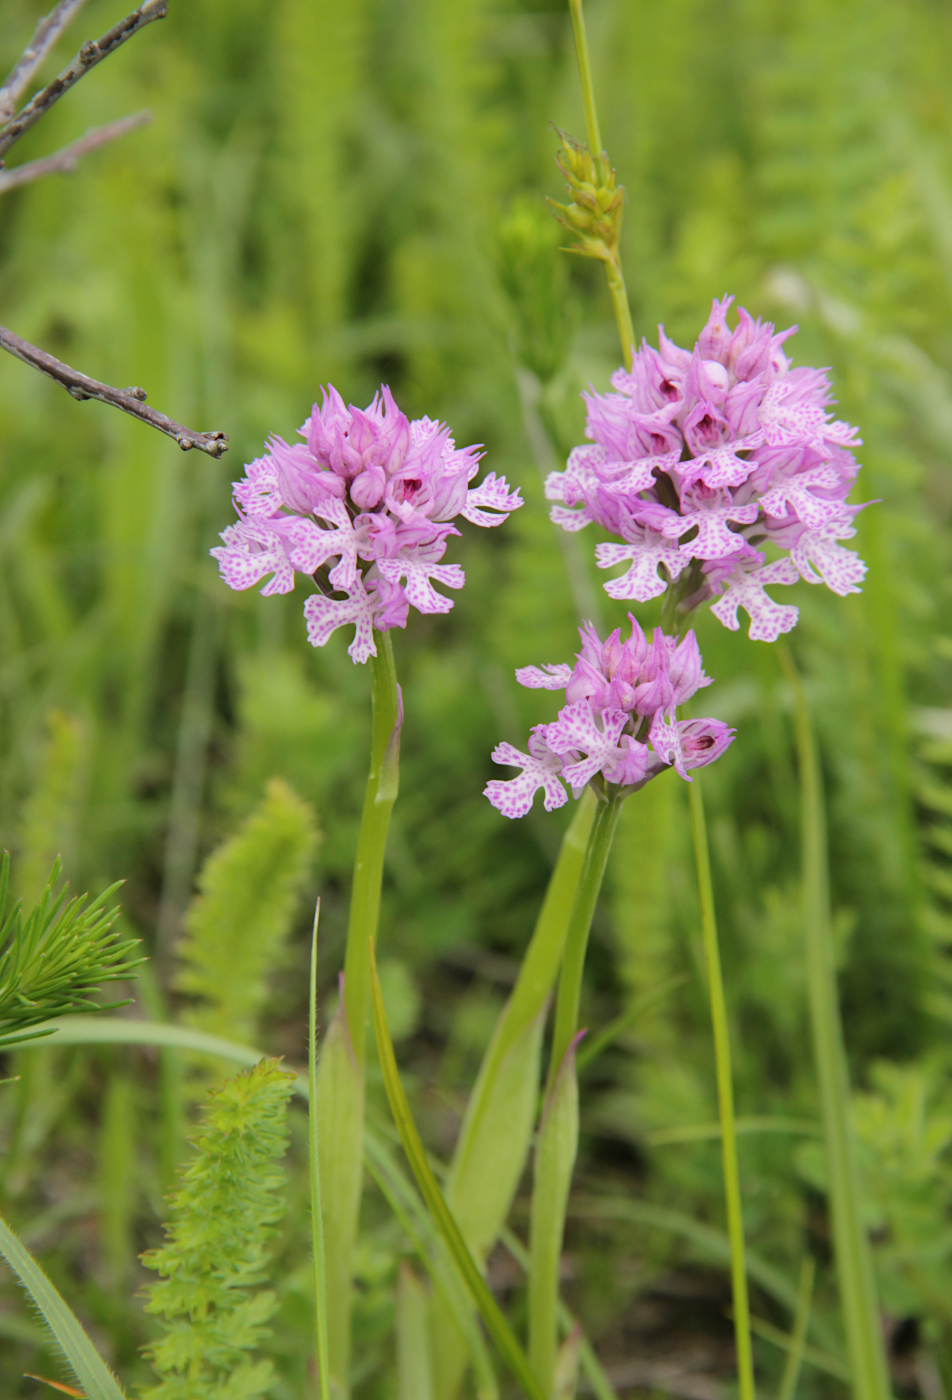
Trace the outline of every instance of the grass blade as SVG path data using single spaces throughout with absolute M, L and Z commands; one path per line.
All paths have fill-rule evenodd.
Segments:
M 778 1394 L 778 1400 L 793 1400 L 795 1395 L 805 1352 L 805 1344 L 812 1303 L 815 1263 L 811 1255 L 805 1255 L 801 1268 L 798 1304 L 791 1341 L 791 1345 Z
M 115 1377 L 99 1355 L 82 1326 L 38 1264 L 5 1222 L 0 1217 L 0 1252 L 28 1293 L 47 1324 L 68 1364 L 89 1400 L 125 1400 L 124 1394 Z
M 317 1082 L 317 1039 L 316 984 L 317 946 L 320 905 L 319 899 L 316 904 L 312 933 L 309 996 L 308 1112 L 309 1122 L 309 1159 L 316 1340 L 320 1400 L 330 1400 L 327 1310 L 322 1199 L 316 1086 Z
M 744 1232 L 736 1134 L 729 1029 L 719 949 L 704 809 L 699 774 L 694 773 L 689 797 L 701 908 L 701 917 L 712 1021 L 719 1109 L 724 1186 L 731 1259 L 731 1270 L 739 1393 L 742 1400 L 754 1400 L 755 1390 Z
M 371 993 L 373 1018 L 384 1085 L 402 1145 L 426 1205 L 458 1268 L 492 1338 L 516 1380 L 531 1400 L 549 1400 L 538 1386 L 522 1349 L 487 1285 L 448 1207 L 430 1166 L 399 1077 L 395 1056 L 387 1025 L 382 995 L 371 944 Z

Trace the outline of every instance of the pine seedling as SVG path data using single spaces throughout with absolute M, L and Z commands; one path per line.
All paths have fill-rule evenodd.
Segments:
M 258 1017 L 268 995 L 268 976 L 281 958 L 317 839 L 313 810 L 285 783 L 275 778 L 268 784 L 264 799 L 235 834 L 207 859 L 199 877 L 199 892 L 186 915 L 187 936 L 178 950 L 183 964 L 176 979 L 178 988 L 202 999 L 184 1018 L 203 1031 L 253 1044 Z
M 278 1306 L 274 1292 L 262 1288 L 269 1258 L 268 1244 L 283 1213 L 283 1172 L 275 1165 L 288 1146 L 287 1105 L 295 1080 L 274 1060 L 264 1060 L 209 1093 L 194 1140 L 196 1151 L 172 1200 L 165 1245 L 142 1256 L 144 1265 L 158 1272 L 161 1280 L 149 1287 L 146 1311 L 161 1318 L 166 1335 L 146 1349 L 161 1383 L 142 1392 L 146 1400 L 250 1400 L 267 1392 L 273 1379 L 271 1362 L 253 1354 L 270 1332 L 266 1325 Z
M 69 897 L 67 885 L 55 893 L 62 869 L 57 858 L 37 902 L 25 917 L 19 900 L 7 911 L 10 882 L 10 855 L 4 851 L 0 867 L 0 1049 L 51 1032 L 36 1028 L 46 1021 L 64 1014 L 110 1010 L 129 1003 L 125 1001 L 100 1004 L 91 995 L 102 983 L 124 980 L 144 959 L 133 956 L 138 940 L 118 938 L 113 928 L 119 908 L 105 908 L 118 883 L 111 886 L 89 904 L 87 895 Z

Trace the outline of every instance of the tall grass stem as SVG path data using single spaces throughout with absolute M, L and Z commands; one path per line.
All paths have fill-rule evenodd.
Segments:
M 320 1400 L 330 1400 L 329 1354 L 323 1216 L 319 1145 L 317 1101 L 317 1008 L 316 983 L 317 949 L 320 903 L 319 899 L 316 904 L 312 933 L 309 989 L 308 1094 L 310 1195 L 317 1362 Z
M 801 792 L 802 899 L 810 1013 L 826 1152 L 835 1259 L 855 1400 L 887 1400 L 891 1393 L 870 1246 L 862 1218 L 862 1195 L 852 1139 L 850 1086 L 838 994 L 831 917 L 825 812 L 819 763 L 806 694 L 791 652 L 786 648 L 779 654 L 793 697 Z
M 741 1196 L 728 1021 L 720 957 L 704 808 L 699 775 L 695 772 L 690 788 L 690 810 L 700 897 L 702 929 L 708 978 L 713 1030 L 728 1233 L 730 1243 L 734 1322 L 740 1400 L 754 1400 L 755 1391 Z

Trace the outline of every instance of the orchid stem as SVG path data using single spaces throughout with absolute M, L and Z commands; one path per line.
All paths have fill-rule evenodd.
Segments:
M 335 1019 L 325 1040 L 317 1076 L 317 1109 L 321 1124 L 321 1186 L 323 1198 L 325 1277 L 327 1281 L 328 1361 L 334 1390 L 346 1400 L 349 1390 L 353 1257 L 358 1225 L 362 1181 L 368 1015 L 370 1004 L 372 946 L 378 929 L 385 850 L 391 812 L 397 793 L 402 708 L 389 634 L 375 633 L 377 652 L 371 664 L 372 700 L 371 760 L 357 842 L 345 957 L 341 1017 Z
M 730 1242 L 733 1307 L 740 1400 L 754 1400 L 755 1392 L 743 1222 L 733 1093 L 731 1055 L 725 994 L 720 959 L 705 817 L 699 777 L 695 772 L 690 787 L 690 807 L 700 898 L 702 927 L 712 1016 L 728 1232 Z
M 623 800 L 617 794 L 599 802 L 589 838 L 568 927 L 559 981 L 551 1056 L 549 1082 L 551 1087 L 577 1030 L 585 958 L 591 926 Z
M 384 858 L 391 813 L 398 789 L 401 704 L 389 633 L 376 633 L 377 654 L 371 661 L 372 693 L 372 725 L 371 760 L 362 812 L 355 859 L 344 968 L 344 1000 L 351 1043 L 357 1064 L 363 1070 L 366 1058 L 367 1023 L 370 1001 L 370 940 L 377 940 Z

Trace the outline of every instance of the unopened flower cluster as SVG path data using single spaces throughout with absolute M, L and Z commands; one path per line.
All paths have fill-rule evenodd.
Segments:
M 351 623 L 356 630 L 348 651 L 355 663 L 376 655 L 374 632 L 405 626 L 410 606 L 422 613 L 447 613 L 454 603 L 433 584 L 458 589 L 466 582 L 461 566 L 442 563 L 449 536 L 460 534 L 452 522 L 458 515 L 478 526 L 496 526 L 522 503 L 518 493 L 490 472 L 476 488 L 470 487 L 482 455 L 476 447 L 457 448 L 447 426 L 425 417 L 410 422 L 384 386 L 365 410 L 346 404 L 332 386 L 299 431 L 305 442 L 290 445 L 275 435 L 232 490 L 239 521 L 222 532 L 223 545 L 212 550 L 227 585 L 244 590 L 266 578 L 263 595 L 292 592 L 296 572 L 314 577 L 318 590 L 304 604 L 309 641 L 322 647 L 337 628 Z
M 733 740 L 734 731 L 715 719 L 676 720 L 676 709 L 710 681 L 703 670 L 695 634 L 690 630 L 681 641 L 655 628 L 650 644 L 636 620 L 629 614 L 632 635 L 624 642 L 617 628 L 603 644 L 590 622 L 580 629 L 582 648 L 573 667 L 566 664 L 517 669 L 515 678 L 526 687 L 565 691 L 566 703 L 554 722 L 533 728 L 525 754 L 507 743 L 498 744 L 491 756 L 496 763 L 523 769 L 514 780 L 491 780 L 484 790 L 491 803 L 506 817 L 517 818 L 527 814 L 540 787 L 544 792 L 544 809 L 551 811 L 567 802 L 566 783 L 576 797 L 593 778 L 632 792 L 670 766 L 689 782 L 689 770 L 709 764 L 721 755 Z
M 823 583 L 841 596 L 858 591 L 866 565 L 839 542 L 855 535 L 854 518 L 860 507 L 846 502 L 859 468 L 852 449 L 860 444 L 854 428 L 832 418 L 829 380 L 821 369 L 793 368 L 782 346 L 797 327 L 779 332 L 740 309 L 737 328 L 727 327 L 730 297 L 717 301 L 692 353 L 673 344 L 659 327 L 659 350 L 643 342 L 630 372 L 620 368 L 612 377 L 613 394 L 588 393 L 587 444 L 574 449 L 564 472 L 551 473 L 545 486 L 554 521 L 571 532 L 594 522 L 622 540 L 597 544 L 596 559 L 601 569 L 627 562 L 628 571 L 604 585 L 610 597 L 648 601 L 677 583 L 677 602 L 686 612 L 717 595 L 711 610 L 726 627 L 738 629 L 738 607 L 750 614 L 750 637 L 771 642 L 795 626 L 799 609 L 773 600 L 764 589 L 766 584 Z M 769 562 L 763 548 L 768 542 L 784 552 Z

